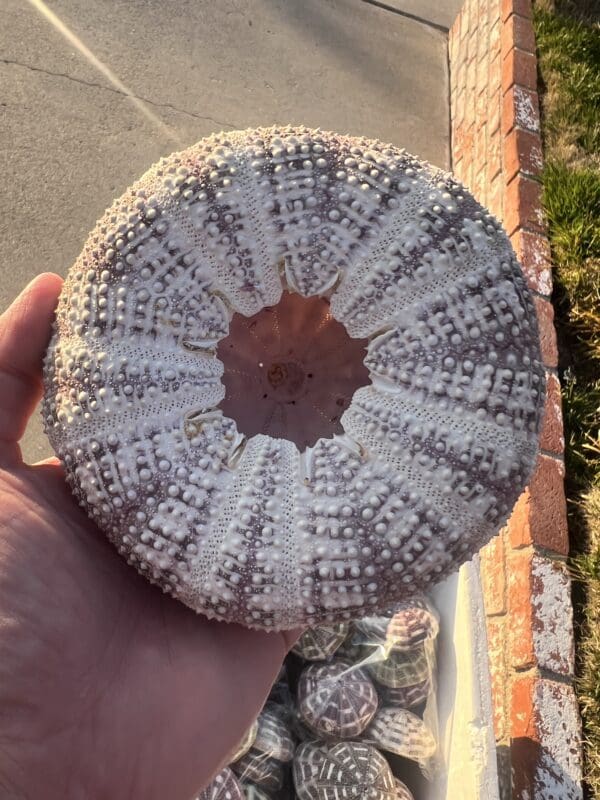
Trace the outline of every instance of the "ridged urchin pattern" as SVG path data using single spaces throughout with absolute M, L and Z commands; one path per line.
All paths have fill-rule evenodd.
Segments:
M 294 786 L 300 800 L 397 800 L 397 789 L 395 779 L 385 758 L 374 747 L 361 742 L 347 741 L 330 744 L 322 742 L 305 742 L 298 748 L 294 763 Z
M 312 664 L 304 669 L 298 682 L 297 695 L 298 710 L 302 721 L 320 738 L 337 739 L 357 738 L 370 723 L 378 708 L 378 697 L 374 686 L 365 671 L 343 660 L 337 660 L 330 663 Z
M 318 661 L 327 659 L 334 654 L 344 641 L 348 635 L 349 627 L 348 623 L 336 623 L 329 625 L 321 625 L 307 629 L 298 640 L 292 649 L 292 652 L 304 659 L 310 661 Z
M 198 796 L 195 800 L 245 800 L 243 789 L 236 777 L 230 769 L 226 767 L 220 772 L 215 777 L 211 782 Z
M 45 365 L 44 425 L 78 500 L 131 564 L 165 590 L 202 614 L 269 630 L 333 622 L 376 612 L 442 578 L 471 556 L 505 522 L 534 465 L 544 390 L 535 311 L 518 264 L 502 227 L 451 177 L 387 143 L 288 126 L 217 134 L 156 164 L 109 209 L 95 228 L 66 280 Z M 257 434 L 246 440 L 220 411 L 223 366 L 215 354 L 235 312 L 248 316 L 277 303 L 284 289 L 306 296 L 327 296 L 332 314 L 353 338 L 369 339 L 366 360 L 372 384 L 356 391 L 341 421 L 345 432 L 300 452 L 291 441 Z

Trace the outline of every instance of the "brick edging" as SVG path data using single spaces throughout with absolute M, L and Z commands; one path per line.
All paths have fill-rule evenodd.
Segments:
M 485 605 L 502 797 L 517 800 L 579 800 L 581 796 L 581 733 L 573 685 L 574 657 L 570 580 L 565 560 L 569 550 L 564 489 L 564 441 L 559 380 L 556 371 L 558 359 L 553 307 L 550 251 L 542 208 L 540 174 L 543 166 L 534 33 L 530 0 L 466 0 L 449 34 L 452 152 L 454 173 L 505 226 L 534 296 L 548 390 L 540 442 L 541 450 L 534 475 L 516 505 L 507 527 L 481 551 L 480 566 Z

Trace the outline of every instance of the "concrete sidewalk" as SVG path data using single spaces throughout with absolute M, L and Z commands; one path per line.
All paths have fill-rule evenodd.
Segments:
M 447 54 L 447 32 L 462 0 L 265 0 L 137 0 L 123 4 L 112 0 L 59 0 L 50 5 L 59 25 L 67 26 L 115 76 L 116 85 L 27 0 L 4 0 L 0 45 L 0 139 L 2 152 L 0 187 L 0 309 L 4 309 L 29 279 L 48 269 L 64 275 L 80 251 L 89 230 L 110 202 L 162 155 L 181 148 L 214 131 L 280 123 L 297 123 L 390 141 L 439 166 L 449 167 L 449 124 Z M 50 454 L 36 416 L 27 433 L 23 451 L 30 461 Z

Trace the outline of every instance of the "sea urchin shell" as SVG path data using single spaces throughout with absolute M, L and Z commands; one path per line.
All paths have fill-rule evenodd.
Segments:
M 69 274 L 58 306 L 55 331 L 45 361 L 44 425 L 78 500 L 127 560 L 149 579 L 203 615 L 277 630 L 372 615 L 447 575 L 473 554 L 505 522 L 534 465 L 544 390 L 535 310 L 518 263 L 502 227 L 453 178 L 389 144 L 289 126 L 216 134 L 157 163 L 104 214 Z M 246 439 L 221 411 L 223 363 L 215 354 L 235 313 L 249 317 L 278 303 L 284 289 L 303 297 L 321 296 L 351 338 L 367 340 L 366 364 L 371 384 L 356 391 L 340 422 L 345 433 L 321 438 L 301 452 L 293 441 L 259 433 Z

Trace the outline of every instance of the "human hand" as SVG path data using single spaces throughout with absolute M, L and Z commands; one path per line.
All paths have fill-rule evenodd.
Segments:
M 18 442 L 41 393 L 41 364 L 61 283 L 60 277 L 46 273 L 31 283 L 0 319 L 0 796 L 12 800 L 35 798 L 70 800 L 189 800 L 216 773 L 260 709 L 295 634 L 260 632 L 207 620 L 164 595 L 127 565 L 74 501 L 56 458 L 31 466 L 23 463 Z

